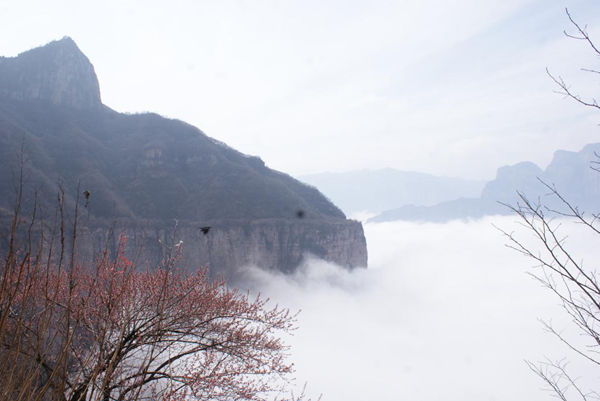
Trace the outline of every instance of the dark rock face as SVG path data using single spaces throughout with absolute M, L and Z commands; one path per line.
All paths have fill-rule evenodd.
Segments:
M 346 219 L 342 212 L 314 188 L 303 184 L 287 175 L 270 169 L 257 157 L 245 155 L 205 135 L 202 131 L 181 121 L 166 119 L 155 114 L 124 115 L 101 105 L 97 80 L 92 66 L 71 39 L 66 38 L 10 59 L 0 58 L 0 212 L 7 215 L 12 207 L 14 174 L 21 147 L 25 151 L 27 183 L 46 203 L 45 210 L 53 210 L 59 182 L 67 195 L 67 207 L 73 208 L 79 192 L 80 208 L 83 212 L 80 253 L 91 256 L 101 248 L 102 242 L 114 237 L 111 232 L 123 232 L 129 239 L 130 252 L 148 263 L 157 263 L 182 240 L 183 260 L 187 266 L 209 266 L 215 272 L 231 273 L 243 265 L 251 264 L 289 272 L 299 264 L 304 254 L 311 254 L 347 267 L 367 266 L 366 244 L 361 224 Z M 33 200 L 31 195 L 24 200 L 24 207 L 31 207 Z M 205 235 L 201 227 L 212 227 Z
M 88 108 L 97 108 L 101 106 L 100 94 L 98 81 L 93 66 L 71 38 L 66 37 L 60 40 L 52 42 L 45 46 L 27 51 L 14 58 L 0 57 L 0 94 L 15 100 L 37 100 L 48 101 L 53 104 L 81 109 Z
M 128 242 L 127 256 L 142 266 L 148 261 L 154 264 L 181 250 L 181 266 L 191 270 L 201 267 L 207 267 L 214 274 L 222 275 L 227 278 L 239 277 L 240 269 L 250 265 L 286 273 L 293 272 L 306 256 L 313 256 L 348 267 L 366 266 L 367 256 L 363 231 L 360 222 L 346 220 L 336 221 L 328 221 L 310 220 L 298 222 L 290 219 L 262 219 L 247 221 L 216 221 L 212 223 L 210 231 L 204 235 L 198 222 L 185 221 L 169 226 L 163 222 L 132 222 L 128 224 L 118 224 L 112 229 L 99 225 L 82 229 L 79 238 L 81 248 L 87 251 L 86 258 L 93 258 L 92 250 L 97 253 L 101 248 L 101 244 L 108 243 L 111 251 L 115 251 L 119 238 L 114 233 L 118 232 L 126 237 Z

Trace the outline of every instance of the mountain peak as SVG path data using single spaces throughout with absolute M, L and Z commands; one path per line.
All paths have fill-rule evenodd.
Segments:
M 98 80 L 93 67 L 89 60 L 81 51 L 72 38 L 66 36 L 59 40 L 53 41 L 43 46 L 26 51 L 13 58 L 0 57 L 0 96 L 18 100 L 37 100 L 46 101 L 56 105 L 65 106 L 80 109 L 87 109 L 101 107 L 101 101 Z
M 55 40 L 50 42 L 45 45 L 29 50 L 20 53 L 20 55 L 33 51 L 35 51 L 43 48 L 47 48 L 52 50 L 61 49 L 69 51 L 74 53 L 78 53 L 83 54 L 75 42 L 70 36 L 65 36 L 60 39 Z

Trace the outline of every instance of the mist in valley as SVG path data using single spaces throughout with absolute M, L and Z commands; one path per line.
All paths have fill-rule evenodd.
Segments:
M 507 240 L 497 228 L 516 233 L 528 245 L 539 247 L 514 216 L 491 216 L 477 221 L 454 221 L 446 224 L 394 222 L 365 224 L 365 229 L 369 250 L 369 268 L 350 271 L 316 260 L 307 261 L 294 276 L 273 275 L 259 269 L 252 269 L 253 286 L 258 287 L 275 302 L 300 312 L 297 331 L 289 340 L 299 388 L 306 382 L 308 394 L 330 401 L 355 400 L 520 400 L 541 401 L 553 396 L 544 390 L 543 382 L 530 370 L 525 361 L 570 360 L 569 368 L 590 381 L 597 380 L 590 365 L 584 363 L 545 329 L 539 319 L 550 321 L 566 335 L 577 338 L 556 297 L 527 274 L 536 271 L 533 262 L 505 246 Z M 579 226 L 565 222 L 561 232 L 569 234 L 568 245 L 582 258 L 593 262 L 594 240 Z

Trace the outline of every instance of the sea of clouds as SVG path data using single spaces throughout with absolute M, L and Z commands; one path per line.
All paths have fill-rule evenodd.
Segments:
M 369 251 L 369 268 L 351 271 L 317 260 L 308 260 L 294 276 L 274 275 L 255 268 L 249 273 L 255 285 L 274 302 L 300 312 L 297 331 L 287 339 L 295 366 L 298 386 L 307 383 L 307 392 L 314 396 L 323 395 L 322 401 L 364 401 L 407 400 L 416 401 L 549 400 L 551 395 L 524 362 L 569 357 L 571 369 L 579 376 L 582 384 L 598 382 L 598 369 L 583 363 L 558 340 L 545 330 L 539 320 L 543 319 L 568 332 L 572 325 L 562 312 L 557 298 L 526 273 L 535 271 L 533 262 L 505 246 L 506 238 L 494 225 L 510 232 L 514 231 L 530 246 L 539 246 L 528 232 L 518 225 L 516 217 L 490 217 L 478 221 L 425 224 L 398 222 L 364 225 Z M 562 229 L 578 257 L 595 263 L 594 237 L 588 236 L 582 227 L 567 224 Z

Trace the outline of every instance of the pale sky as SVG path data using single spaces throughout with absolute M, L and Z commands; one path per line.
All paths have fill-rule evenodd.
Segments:
M 388 167 L 469 178 L 492 179 L 498 166 L 530 159 L 544 167 L 557 149 L 579 150 L 586 143 L 597 142 L 600 113 L 581 107 L 553 92 L 555 88 L 545 72 L 546 67 L 563 76 L 580 93 L 598 93 L 598 75 L 581 72 L 580 67 L 598 68 L 598 58 L 580 41 L 566 39 L 561 31 L 570 29 L 564 7 L 600 41 L 600 2 L 593 0 L 518 0 L 278 1 L 218 0 L 142 1 L 0 0 L 0 55 L 11 56 L 62 37 L 70 35 L 95 66 L 104 103 L 120 112 L 150 111 L 189 122 L 215 138 L 247 154 L 258 155 L 271 167 L 293 175 L 319 172 Z

